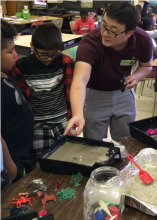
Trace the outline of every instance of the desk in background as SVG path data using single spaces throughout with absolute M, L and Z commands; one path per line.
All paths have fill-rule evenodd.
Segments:
M 78 13 L 72 13 L 68 14 L 60 15 L 54 15 L 56 14 L 52 15 L 58 17 L 63 18 L 68 18 L 75 17 L 77 15 L 81 15 Z
M 31 181 L 35 179 L 41 178 L 44 182 L 44 183 L 48 188 L 48 192 L 47 190 L 48 195 L 55 193 L 55 187 L 57 179 L 61 180 L 61 187 L 66 189 L 69 185 L 70 187 L 69 182 L 72 176 L 68 175 L 60 175 L 49 173 L 44 172 L 39 168 L 37 168 L 31 172 L 11 186 L 1 197 L 1 217 L 9 216 L 11 210 L 3 208 L 9 207 L 10 200 L 13 198 L 18 198 L 18 194 L 21 192 L 31 192 L 34 188 L 26 188 Z M 52 201 L 48 201 L 46 204 L 46 209 L 48 214 L 53 213 L 55 220 L 83 220 L 83 192 L 86 184 L 89 178 L 85 176 L 82 181 L 80 186 L 76 188 L 77 192 L 76 194 L 76 198 L 68 201 L 60 202 L 59 201 L 56 203 Z M 129 206 L 126 206 L 123 215 L 123 220 L 156 220 L 156 216 L 150 216 L 145 214 L 140 211 Z M 150 146 L 140 142 L 130 137 L 121 140 L 122 144 L 126 146 L 127 151 L 134 156 L 138 154 L 142 149 L 150 147 Z M 36 196 L 35 198 L 36 200 L 31 202 L 33 205 L 29 211 L 29 212 L 34 211 L 38 211 L 38 212 L 42 210 L 42 203 Z M 128 161 L 129 160 L 125 159 L 122 169 L 127 165 Z
M 27 56 L 31 54 L 31 50 L 30 45 L 32 35 L 25 35 L 21 36 L 18 36 L 16 40 L 15 41 L 15 47 L 17 54 L 23 55 Z M 75 46 L 78 46 L 79 43 L 82 38 L 82 36 L 80 35 L 66 34 L 62 34 L 62 46 L 61 50 L 65 50 Z
M 35 22 L 39 22 L 43 21 L 44 22 L 48 22 L 52 21 L 53 23 L 57 24 L 58 21 L 61 24 L 59 25 L 61 29 L 63 22 L 63 18 L 51 16 L 32 16 L 31 14 L 30 19 L 24 19 L 20 20 L 17 18 L 15 17 L 17 16 L 8 16 L 4 17 L 4 21 L 5 20 L 13 25 L 17 28 L 18 32 L 21 32 L 22 28 L 22 25 L 31 24 Z

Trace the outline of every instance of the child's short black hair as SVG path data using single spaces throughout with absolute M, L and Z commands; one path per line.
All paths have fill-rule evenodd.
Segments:
M 60 29 L 54 24 L 52 23 L 45 23 L 47 24 L 40 25 L 33 31 L 32 36 L 32 43 L 35 48 L 43 50 L 61 50 L 62 42 L 62 38 Z
M 106 7 L 102 4 L 98 6 L 96 10 L 97 14 L 97 15 L 101 15 L 102 17 L 103 11 L 105 8 Z
M 82 9 L 80 12 L 80 16 L 88 16 L 88 11 L 86 9 Z
M 142 20 L 143 24 L 142 25 L 142 29 L 146 31 L 147 30 L 148 30 L 151 25 L 154 25 L 154 20 L 153 22 L 152 18 L 146 17 L 143 19 Z
M 16 37 L 18 33 L 16 28 L 11 24 L 7 22 L 2 19 L 0 19 L 1 25 L 1 50 L 7 47 L 7 40 L 12 40 Z
M 152 18 L 156 15 L 153 13 L 147 13 L 147 17 Z
M 138 4 L 137 6 L 136 4 L 136 7 L 140 13 L 142 10 L 142 6 Z

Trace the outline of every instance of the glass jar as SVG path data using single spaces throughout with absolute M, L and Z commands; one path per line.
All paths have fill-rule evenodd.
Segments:
M 98 168 L 94 170 L 91 174 L 90 178 L 87 183 L 84 192 L 84 220 L 117 220 L 121 220 L 122 218 L 122 214 L 121 214 L 124 208 L 124 189 L 125 191 L 124 179 L 120 176 L 120 172 L 115 168 L 106 166 L 104 167 Z

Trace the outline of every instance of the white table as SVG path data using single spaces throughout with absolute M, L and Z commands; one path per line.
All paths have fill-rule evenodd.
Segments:
M 15 48 L 17 53 L 20 54 L 25 55 L 27 56 L 31 54 L 30 42 L 31 42 L 32 35 L 24 35 L 22 36 L 18 36 L 16 40 L 15 41 Z M 66 34 L 62 34 L 62 46 L 61 50 L 65 50 L 78 45 L 80 41 L 82 38 L 82 36 L 80 35 Z

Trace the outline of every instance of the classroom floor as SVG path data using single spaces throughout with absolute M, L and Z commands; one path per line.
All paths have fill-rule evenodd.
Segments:
M 152 117 L 153 110 L 154 96 L 154 88 L 150 88 L 151 81 L 149 84 L 149 87 L 147 87 L 147 81 L 145 84 L 143 95 L 139 98 L 138 98 L 140 86 L 140 83 L 138 84 L 136 94 L 137 113 L 137 120 L 139 120 L 147 118 Z M 155 116 L 157 116 L 157 105 L 155 111 Z

